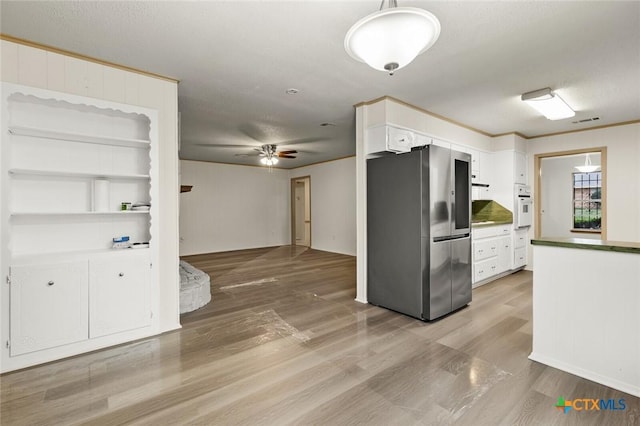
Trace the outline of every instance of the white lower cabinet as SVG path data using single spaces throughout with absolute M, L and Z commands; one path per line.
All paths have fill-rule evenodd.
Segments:
M 510 270 L 512 266 L 513 250 L 512 252 L 511 236 L 507 236 L 505 237 L 501 237 L 497 239 L 498 253 L 498 265 L 496 273 L 501 273 L 505 271 Z
M 496 257 L 486 260 L 474 263 L 474 283 L 479 282 L 496 274 L 496 271 L 498 267 L 498 261 Z
M 150 260 L 148 250 L 125 250 L 121 253 L 84 257 L 78 260 L 54 263 L 44 263 L 28 262 L 10 267 L 10 353 L 11 357 L 73 344 L 105 336 L 150 326 L 152 321 Z
M 476 284 L 494 276 L 500 274 L 513 268 L 513 261 L 512 224 L 480 228 L 477 229 L 472 232 L 473 242 L 473 283 Z
M 94 338 L 151 325 L 150 288 L 150 264 L 143 258 L 124 258 L 115 262 L 110 259 L 97 259 L 89 261 L 89 281 L 90 285 L 89 298 L 89 337 Z
M 513 268 L 518 268 L 526 265 L 527 259 L 527 250 L 528 228 L 523 229 L 519 229 L 514 232 L 514 253 Z
M 514 250 L 514 268 L 517 268 L 522 267 L 526 265 L 527 259 L 526 248 L 519 248 Z
M 86 261 L 64 263 L 20 266 L 11 267 L 10 316 L 10 333 L 11 337 L 10 354 L 14 356 L 77 342 L 88 338 L 88 270 Z
M 473 245 L 474 261 L 479 261 L 493 257 L 497 256 L 498 252 L 498 245 L 496 239 L 488 239 L 488 240 L 475 241 Z

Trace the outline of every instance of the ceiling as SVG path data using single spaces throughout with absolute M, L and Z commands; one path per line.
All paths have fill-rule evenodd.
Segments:
M 299 151 L 297 159 L 282 159 L 278 167 L 290 168 L 355 155 L 355 117 L 353 104 L 387 95 L 491 134 L 518 132 L 528 137 L 640 119 L 640 2 L 574 2 L 534 1 L 486 2 L 472 1 L 399 1 L 399 6 L 423 7 L 437 16 L 443 28 L 437 44 L 391 77 L 349 57 L 343 47 L 344 36 L 352 24 L 362 17 L 379 9 L 380 1 L 317 1 L 225 1 L 173 2 L 51 1 L 45 2 L 1 1 L 0 31 L 4 34 L 178 79 L 181 120 L 181 159 L 258 165 L 258 158 L 252 148 L 268 142 Z M 522 93 L 546 87 L 556 90 L 577 112 L 573 119 L 547 121 L 518 99 Z M 598 116 L 599 121 L 577 124 L 572 121 Z M 284 93 L 290 87 L 299 90 L 295 96 Z

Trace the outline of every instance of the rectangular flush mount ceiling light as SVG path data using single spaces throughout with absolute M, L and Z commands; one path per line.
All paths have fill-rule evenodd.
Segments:
M 549 88 L 542 89 L 522 94 L 521 99 L 533 108 L 550 120 L 557 120 L 572 117 L 576 114 L 567 103 L 563 100 Z

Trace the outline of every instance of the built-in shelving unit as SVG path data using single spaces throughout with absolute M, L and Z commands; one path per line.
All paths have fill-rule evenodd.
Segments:
M 147 329 L 153 322 L 151 308 L 152 288 L 150 268 L 159 251 L 154 241 L 157 227 L 157 187 L 157 112 L 149 109 L 22 86 L 2 83 L 2 193 L 0 205 L 3 227 L 1 235 L 2 268 L 10 285 L 2 289 L 2 321 L 9 323 L 5 361 L 19 365 L 31 365 L 36 360 L 44 361 L 105 346 L 106 342 L 119 343 L 151 334 Z M 113 249 L 113 238 L 128 236 L 131 243 L 149 243 L 140 249 Z M 122 204 L 150 204 L 150 210 L 122 210 Z

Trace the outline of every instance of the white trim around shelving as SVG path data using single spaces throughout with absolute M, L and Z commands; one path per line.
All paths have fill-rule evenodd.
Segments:
M 102 136 L 79 133 L 62 131 L 51 129 L 20 126 L 9 126 L 8 131 L 10 134 L 18 136 L 27 136 L 66 141 L 79 142 L 106 145 L 140 148 L 149 148 L 150 144 L 149 140 Z

